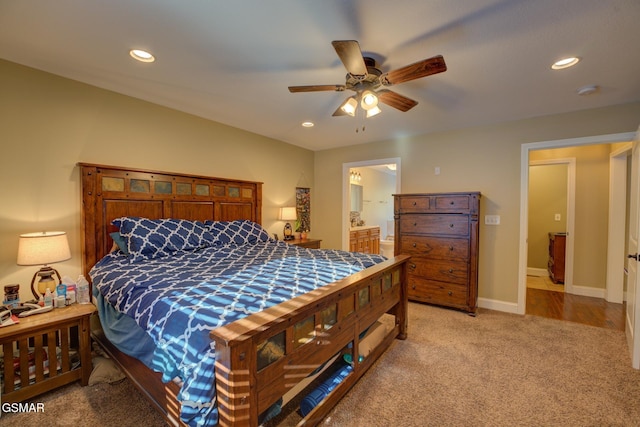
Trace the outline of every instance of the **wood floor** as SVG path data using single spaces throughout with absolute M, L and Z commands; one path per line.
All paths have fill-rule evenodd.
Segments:
M 594 326 L 623 331 L 625 327 L 625 303 L 621 304 L 610 303 L 603 299 L 569 294 L 560 291 L 528 287 L 526 298 L 526 314 L 581 323 Z

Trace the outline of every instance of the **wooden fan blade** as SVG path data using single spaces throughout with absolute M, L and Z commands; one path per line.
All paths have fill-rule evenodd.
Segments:
M 347 70 L 349 74 L 355 77 L 365 77 L 368 73 L 367 68 L 362 55 L 360 47 L 357 41 L 353 40 L 340 40 L 331 42 L 337 54 Z
M 288 88 L 291 93 L 304 92 L 327 91 L 343 91 L 346 89 L 345 85 L 311 85 L 309 86 L 289 86 Z
M 389 90 L 384 89 L 376 92 L 378 97 L 379 101 L 383 103 L 399 110 L 405 112 L 409 110 L 418 104 L 418 102 L 397 93 Z
M 446 71 L 447 69 L 443 56 L 438 55 L 395 70 L 389 72 L 382 75 L 380 79 L 383 85 L 393 85 L 417 79 Z

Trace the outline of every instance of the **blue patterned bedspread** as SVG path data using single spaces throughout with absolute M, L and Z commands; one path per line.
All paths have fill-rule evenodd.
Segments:
M 214 373 L 215 347 L 209 336 L 212 329 L 232 322 L 362 270 L 386 259 L 381 256 L 330 250 L 312 250 L 272 240 L 258 243 L 207 248 L 133 264 L 122 252 L 113 252 L 97 263 L 90 273 L 94 284 L 107 301 L 119 311 L 133 318 L 137 324 L 144 328 L 156 344 L 152 365 L 153 369 L 163 374 L 163 381 L 169 381 L 177 376 L 184 382 L 178 397 L 182 404 L 181 420 L 190 425 L 216 425 L 218 417 L 215 401 Z

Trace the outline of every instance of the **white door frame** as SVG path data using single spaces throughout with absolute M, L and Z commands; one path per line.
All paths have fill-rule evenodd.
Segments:
M 609 302 L 616 303 L 624 303 L 624 273 L 626 253 L 626 232 L 625 228 L 627 212 L 627 187 L 628 157 L 631 153 L 632 143 L 628 143 L 610 154 L 609 191 L 609 205 L 607 270 L 605 299 Z
M 573 270 L 574 248 L 575 239 L 574 235 L 575 227 L 575 203 L 576 163 L 576 158 L 558 158 L 553 159 L 534 161 L 529 161 L 529 166 L 552 165 L 567 164 L 567 192 L 566 221 L 566 230 L 567 234 L 566 239 L 564 277 L 564 290 L 568 293 L 573 293 Z
M 633 140 L 635 136 L 635 132 L 613 134 L 548 141 L 521 144 L 521 157 L 520 224 L 519 263 L 519 274 L 518 293 L 517 314 L 525 314 L 526 304 L 526 283 L 527 263 L 528 205 L 529 155 L 531 150 L 547 149 L 597 144 L 621 142 L 627 142 Z

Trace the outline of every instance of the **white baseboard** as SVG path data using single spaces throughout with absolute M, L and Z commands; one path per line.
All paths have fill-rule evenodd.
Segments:
M 544 277 L 549 275 L 548 271 L 547 269 L 539 268 L 527 267 L 527 275 L 529 276 Z
M 597 288 L 573 285 L 571 294 L 576 295 L 599 298 L 604 299 L 606 294 L 606 290 L 602 288 Z
M 478 298 L 478 307 L 493 310 L 505 312 L 514 314 L 518 314 L 518 305 L 515 303 L 485 298 Z M 573 285 L 571 294 L 576 295 L 605 299 L 606 290 L 601 288 L 588 287 L 584 286 L 577 286 Z M 546 270 L 542 270 L 546 273 Z M 626 294 L 625 299 L 626 301 Z
M 505 312 L 509 313 L 518 314 L 517 308 L 517 303 L 514 303 L 502 301 L 483 298 L 478 298 L 478 307 L 482 308 Z

